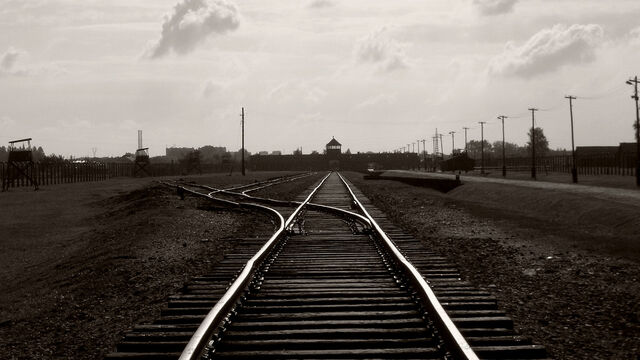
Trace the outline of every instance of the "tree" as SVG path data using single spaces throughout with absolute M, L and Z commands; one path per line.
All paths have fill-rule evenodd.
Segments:
M 522 157 L 526 156 L 527 152 L 526 148 L 514 143 L 505 142 L 505 157 Z M 501 140 L 497 141 L 493 141 L 492 148 L 494 157 L 502 158 L 502 141 Z
M 346 155 L 350 155 L 351 153 L 350 149 L 348 147 L 345 153 Z
M 60 164 L 68 162 L 66 161 L 62 155 L 51 154 L 43 157 L 40 161 L 41 163 L 48 164 Z
M 537 157 L 543 157 L 549 150 L 548 141 L 541 127 L 537 127 L 534 129 L 535 151 Z M 531 137 L 532 139 L 531 128 L 528 132 L 528 136 L 529 140 L 527 141 L 526 148 L 529 155 L 531 155 Z
M 482 156 L 482 142 L 477 140 L 470 140 L 467 144 L 467 152 L 469 157 L 475 159 L 480 159 Z M 484 140 L 484 149 L 485 157 L 493 151 L 492 146 L 487 140 Z
M 33 150 L 33 160 L 37 162 L 43 160 L 46 156 L 46 155 L 42 147 L 41 146 L 36 149 Z

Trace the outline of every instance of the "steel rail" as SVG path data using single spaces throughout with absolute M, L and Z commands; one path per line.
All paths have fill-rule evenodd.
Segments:
M 221 298 L 209 312 L 190 340 L 180 356 L 179 360 L 194 360 L 201 356 L 201 354 L 215 330 L 222 322 L 236 304 L 252 280 L 256 272 L 264 260 L 270 253 L 277 243 L 277 241 L 283 233 L 286 227 L 290 225 L 296 218 L 302 209 L 312 198 L 330 175 L 330 173 L 321 180 L 321 181 L 308 196 L 285 221 L 282 216 L 277 211 L 261 205 L 253 204 L 246 204 L 271 210 L 277 214 L 281 221 L 279 228 L 272 236 L 250 260 L 246 264 L 240 274 Z M 207 197 L 212 198 L 211 194 L 207 194 Z
M 307 174 L 298 175 L 284 178 L 280 179 L 281 181 L 265 184 L 256 188 L 248 189 L 241 192 L 246 195 L 246 193 L 255 191 L 272 186 L 281 184 L 282 183 L 294 181 L 299 179 L 313 175 L 314 173 L 305 173 Z
M 362 212 L 371 222 L 373 229 L 382 240 L 385 246 L 413 285 L 418 294 L 432 315 L 434 321 L 441 332 L 448 350 L 454 353 L 457 359 L 478 360 L 479 358 L 455 325 L 437 298 L 434 292 L 419 272 L 406 258 L 359 201 L 342 175 L 338 173 L 338 175 L 347 189 L 354 202 Z
M 325 205 L 317 204 L 309 202 L 307 206 L 319 211 L 334 213 L 344 218 L 352 218 L 354 219 L 366 228 L 372 229 L 370 221 L 365 217 L 359 214 L 336 207 Z M 222 193 L 234 196 L 238 196 L 253 201 L 260 203 L 278 206 L 287 206 L 291 207 L 295 206 L 299 206 L 302 202 L 292 201 L 276 200 L 274 199 L 257 197 L 249 195 L 244 192 L 240 193 L 227 190 L 212 191 L 207 195 L 211 195 L 215 193 Z M 191 184 L 187 186 L 191 186 L 208 190 L 212 190 L 213 188 L 205 185 Z
M 264 185 L 254 189 L 245 190 L 244 192 L 252 191 L 278 184 L 282 182 L 292 181 L 303 177 L 310 176 L 312 173 L 306 173 L 301 175 L 297 174 L 284 177 L 280 177 L 252 183 L 248 184 L 241 185 L 230 188 L 224 189 L 220 189 L 210 188 L 213 193 L 223 192 L 235 190 L 239 190 L 259 185 Z
M 225 189 L 219 189 L 211 187 L 206 187 L 202 185 L 190 183 L 189 182 L 172 180 L 175 184 L 175 185 L 182 184 L 182 186 L 190 186 L 204 188 L 211 190 L 210 195 L 217 193 L 235 190 L 239 190 L 253 186 L 267 184 L 282 180 L 285 177 L 280 177 L 278 178 L 272 179 L 246 184 L 240 185 Z

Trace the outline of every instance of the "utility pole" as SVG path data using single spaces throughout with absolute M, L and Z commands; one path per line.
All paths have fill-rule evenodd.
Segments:
M 424 165 L 425 173 L 427 170 L 427 157 L 425 141 L 427 140 L 423 139 L 422 138 L 423 150 Z
M 242 131 L 242 146 L 241 153 L 242 151 L 241 158 L 241 163 L 242 175 L 245 176 L 245 154 L 244 135 L 244 130 L 245 118 L 244 107 L 242 107 L 241 117 Z
M 530 108 L 527 110 L 531 111 L 532 115 L 531 141 L 532 155 L 532 160 L 531 177 L 536 180 L 536 166 L 535 145 L 535 112 L 539 110 L 536 108 Z
M 465 134 L 465 145 L 464 149 L 466 154 L 467 152 L 467 143 L 468 145 L 467 138 L 467 130 L 470 128 L 466 127 L 463 127 Z
M 572 171 L 571 169 L 573 183 L 578 183 L 577 170 L 576 157 L 575 153 L 574 132 L 573 112 L 572 109 L 572 101 L 576 99 L 576 97 L 570 95 L 564 97 L 569 100 L 570 111 L 571 129 L 572 151 Z
M 486 122 L 479 122 L 479 123 L 481 126 L 481 174 L 485 175 L 484 174 L 484 144 L 483 127 Z
M 433 170 L 435 173 L 436 169 L 436 166 L 437 162 L 436 162 L 439 149 L 437 132 L 437 128 L 436 130 L 436 135 L 432 137 L 433 145 L 433 152 L 432 156 L 433 158 Z
M 499 118 L 497 119 L 501 119 L 502 125 L 502 160 L 503 158 L 502 175 L 504 177 L 506 177 L 506 165 L 505 146 L 505 138 L 504 123 L 504 119 L 508 117 L 507 116 L 501 115 L 497 117 Z
M 443 142 L 443 134 L 438 134 L 439 136 L 439 138 L 441 149 L 440 153 L 441 151 L 442 159 L 444 160 Z
M 435 131 L 435 135 L 433 138 L 434 152 L 433 150 L 434 160 L 439 152 L 439 147 L 440 149 L 438 142 L 438 131 L 437 127 Z
M 455 131 L 450 131 L 449 133 L 452 137 L 452 158 L 454 154 L 455 145 L 455 142 L 454 137 Z
M 418 140 L 416 141 L 417 145 L 417 150 L 416 154 L 418 157 L 418 170 L 420 170 L 420 161 L 419 150 L 420 140 Z
M 640 188 L 640 113 L 639 104 L 638 85 L 639 81 L 637 76 L 635 76 L 634 79 L 629 79 L 626 83 L 630 85 L 634 84 L 634 94 L 631 98 L 635 100 L 636 120 L 636 152 L 637 150 L 636 157 L 637 157 L 636 162 L 636 185 Z
M 450 131 L 449 133 L 452 137 L 452 143 L 451 160 L 452 170 L 454 173 L 456 169 L 455 166 L 455 161 L 454 156 L 455 142 L 454 137 L 455 131 Z

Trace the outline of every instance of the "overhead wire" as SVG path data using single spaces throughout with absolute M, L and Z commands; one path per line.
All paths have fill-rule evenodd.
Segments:
M 626 84 L 622 83 L 600 94 L 598 94 L 590 96 L 575 96 L 576 99 L 589 100 L 597 100 L 607 98 L 617 94 L 628 88 L 627 87 Z

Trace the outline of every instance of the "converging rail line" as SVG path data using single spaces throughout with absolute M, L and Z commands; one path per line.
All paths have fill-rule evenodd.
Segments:
M 267 242 L 250 241 L 225 259 L 215 274 L 196 279 L 183 295 L 173 298 L 160 320 L 153 325 L 143 325 L 127 336 L 110 358 L 129 359 L 300 359 L 304 358 L 361 359 L 399 358 L 404 359 L 546 359 L 545 349 L 514 333 L 510 319 L 498 309 L 495 300 L 489 295 L 460 280 L 459 274 L 445 259 L 423 249 L 420 244 L 394 227 L 355 189 L 338 173 L 329 173 L 302 201 L 288 202 L 252 197 L 248 193 L 264 185 L 223 190 L 209 188 L 199 185 L 181 186 L 182 191 L 235 206 L 249 207 L 270 213 L 280 224 Z M 216 194 L 230 195 L 237 200 L 215 199 Z M 208 194 L 192 188 L 206 189 Z

